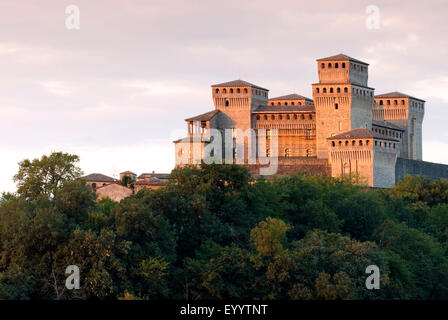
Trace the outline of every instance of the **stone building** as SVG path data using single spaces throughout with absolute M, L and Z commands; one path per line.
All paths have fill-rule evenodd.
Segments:
M 87 184 L 91 187 L 94 192 L 97 188 L 105 186 L 109 184 L 115 183 L 119 182 L 117 180 L 111 177 L 98 173 L 94 173 L 83 177 L 81 179 L 85 180 Z
M 168 182 L 169 176 L 169 174 L 159 173 L 155 173 L 154 171 L 151 173 L 144 173 L 137 177 L 137 182 L 136 180 L 133 184 L 134 192 L 137 193 L 141 190 L 144 189 L 158 189 L 166 186 Z
M 114 183 L 99 187 L 95 190 L 97 195 L 97 199 L 100 200 L 104 198 L 109 198 L 114 201 L 119 202 L 123 199 L 133 194 L 133 190 L 130 188 L 121 185 L 117 183 Z
M 188 137 L 174 141 L 176 165 L 197 164 L 202 160 L 212 160 L 219 163 L 231 161 L 248 167 L 254 175 L 263 165 L 258 161 L 264 157 L 276 158 L 278 166 L 276 173 L 281 175 L 296 172 L 321 173 L 337 177 L 356 174 L 365 178 L 371 187 L 391 187 L 398 181 L 395 169 L 398 158 L 422 163 L 422 125 L 426 101 L 398 92 L 375 95 L 374 88 L 368 87 L 368 72 L 369 64 L 342 54 L 317 60 L 318 82 L 312 85 L 313 100 L 295 93 L 269 99 L 269 90 L 242 80 L 231 81 L 211 86 L 214 110 L 187 119 Z M 425 163 L 425 172 L 446 172 L 446 170 L 430 169 L 438 165 Z M 407 161 L 400 161 L 400 176 L 406 171 Z M 208 148 L 213 144 L 221 148 Z M 414 162 L 411 169 L 416 172 Z

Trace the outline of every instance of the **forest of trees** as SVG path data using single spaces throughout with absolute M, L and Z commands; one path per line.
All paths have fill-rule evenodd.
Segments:
M 338 179 L 315 176 L 296 175 L 253 181 L 247 169 L 234 165 L 206 165 L 173 169 L 169 186 L 156 190 L 144 190 L 118 203 L 108 200 L 96 201 L 96 196 L 81 178 L 77 155 L 54 153 L 39 159 L 22 161 L 14 178 L 18 187 L 16 194 L 4 193 L 0 199 L 0 299 L 217 299 L 448 299 L 448 180 L 433 181 L 409 176 L 389 190 L 367 188 Z M 65 289 L 65 270 L 68 265 L 78 265 L 80 270 L 80 290 Z M 367 265 L 377 265 L 381 272 L 380 290 L 368 290 L 365 286 Z

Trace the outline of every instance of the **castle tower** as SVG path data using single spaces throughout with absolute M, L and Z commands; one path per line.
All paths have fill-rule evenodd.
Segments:
M 368 64 L 340 53 L 339 55 L 329 57 L 317 60 L 318 68 L 319 83 L 313 84 L 313 95 L 316 112 L 316 130 L 317 158 L 328 158 L 328 138 L 349 131 L 360 128 L 364 128 L 371 129 L 372 119 L 372 109 L 374 102 L 374 89 L 367 86 L 368 78 Z
M 403 134 L 400 153 L 400 157 L 415 160 L 422 160 L 422 125 L 425 109 L 425 101 L 399 92 L 392 92 L 375 96 L 375 103 L 373 111 L 373 119 L 380 121 L 387 121 L 399 126 L 406 130 Z
M 251 117 L 251 112 L 261 105 L 267 105 L 268 99 L 268 89 L 263 88 L 242 80 L 235 80 L 233 81 L 212 85 L 212 93 L 215 109 L 220 110 L 225 116 L 221 118 L 220 128 L 232 128 L 246 130 L 252 128 Z

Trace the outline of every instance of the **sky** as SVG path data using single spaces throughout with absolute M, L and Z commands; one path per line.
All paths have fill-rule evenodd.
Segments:
M 342 53 L 369 63 L 369 86 L 375 88 L 375 94 L 398 91 L 426 100 L 426 111 L 423 126 L 423 160 L 448 164 L 448 131 L 445 123 L 448 116 L 448 1 L 364 1 L 360 0 L 268 1 L 247 1 L 94 0 L 0 0 L 0 191 L 15 191 L 13 175 L 18 171 L 18 161 L 39 157 L 57 150 L 79 155 L 84 173 L 103 173 L 115 177 L 122 171 L 130 170 L 138 174 L 145 172 L 169 172 L 174 166 L 174 147 L 172 141 L 186 134 L 185 118 L 213 110 L 210 85 L 236 79 L 243 79 L 269 89 L 270 98 L 296 92 L 312 99 L 311 84 L 317 82 L 316 59 Z M 79 8 L 79 29 L 72 29 L 73 11 L 65 11 L 70 4 Z

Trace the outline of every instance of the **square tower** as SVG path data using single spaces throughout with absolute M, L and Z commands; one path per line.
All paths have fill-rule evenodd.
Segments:
M 360 128 L 364 128 L 371 129 L 372 119 L 372 109 L 374 102 L 374 89 L 367 86 L 368 76 L 368 64 L 361 61 L 342 54 L 317 60 L 318 67 L 319 83 L 313 84 L 313 95 L 316 112 L 316 134 L 317 154 L 318 158 L 328 158 L 328 145 L 327 138 L 349 131 Z
M 422 160 L 422 126 L 425 109 L 425 101 L 400 92 L 393 92 L 375 96 L 375 103 L 373 111 L 373 119 L 380 121 L 388 121 L 403 128 L 405 131 L 402 139 L 400 157 L 415 160 Z
M 235 80 L 233 81 L 212 85 L 212 93 L 215 109 L 220 110 L 225 116 L 221 117 L 220 128 L 232 128 L 246 130 L 252 128 L 251 117 L 252 112 L 261 105 L 267 105 L 268 99 L 268 89 L 263 88 L 242 80 Z

